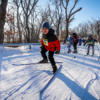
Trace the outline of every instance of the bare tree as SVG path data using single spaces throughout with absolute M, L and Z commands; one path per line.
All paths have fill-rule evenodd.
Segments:
M 89 21 L 89 28 L 90 32 L 92 35 L 92 37 L 95 33 L 94 23 Z
M 6 9 L 8 0 L 1 0 L 0 11 L 0 43 L 3 43 L 4 39 L 4 29 L 5 21 Z
M 25 17 L 25 22 L 26 34 L 27 38 L 26 39 L 29 44 L 31 41 L 31 36 L 30 32 L 29 23 L 30 14 L 32 13 L 33 9 L 35 9 L 36 5 L 39 0 L 21 0 L 21 4 Z
M 16 6 L 17 8 L 17 12 L 16 10 L 17 14 L 16 16 L 17 18 L 17 26 L 19 38 L 19 41 L 21 44 L 22 40 L 21 28 L 20 25 L 21 27 L 20 23 L 22 23 L 20 16 L 21 18 L 21 12 L 19 11 L 20 7 L 20 2 L 22 1 L 18 0 L 13 0 L 13 2 Z
M 97 35 L 97 37 L 99 40 L 100 42 L 100 18 L 99 20 L 95 20 L 95 25 L 94 23 L 95 29 L 95 31 Z
M 34 13 L 35 11 L 36 5 L 39 0 L 13 0 L 13 1 L 17 8 L 17 26 L 19 37 L 19 42 L 22 42 L 23 36 L 25 39 L 24 38 L 25 41 L 24 42 L 30 43 L 32 39 L 32 37 L 35 32 L 34 33 L 35 29 L 34 31 L 35 27 L 34 29 L 35 26 L 34 23 L 32 19 L 35 19 Z
M 55 7 L 55 11 L 53 11 L 55 12 L 51 11 L 50 6 L 48 7 L 51 13 L 49 15 L 52 21 L 54 26 L 55 26 L 56 30 L 56 34 L 58 38 L 60 35 L 63 21 L 64 18 L 63 17 L 62 5 L 61 7 L 60 1 L 59 3 L 58 0 L 55 0 L 53 3 Z
M 83 37 L 88 37 L 86 36 L 90 34 L 89 30 L 89 26 L 88 23 L 81 23 L 75 28 L 73 29 L 77 32 L 78 32 L 79 35 Z
M 66 41 L 66 38 L 68 38 L 68 33 L 69 31 L 68 32 L 69 24 L 70 24 L 70 22 L 72 22 L 74 18 L 74 16 L 72 16 L 83 8 L 81 6 L 80 8 L 74 11 L 74 8 L 75 8 L 76 4 L 78 3 L 79 0 L 74 0 L 74 4 L 70 10 L 68 9 L 69 3 L 71 0 L 60 0 L 60 1 L 64 9 L 65 9 L 65 18 L 66 20 L 65 20 L 66 23 L 65 24 L 66 24 L 66 37 L 65 37 L 65 41 L 64 42 Z M 69 11 L 68 11 L 69 10 Z M 69 13 L 68 13 L 69 12 Z

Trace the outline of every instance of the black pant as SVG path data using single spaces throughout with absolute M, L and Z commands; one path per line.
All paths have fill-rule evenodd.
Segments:
M 79 43 L 79 46 L 81 46 L 81 43 Z
M 74 51 L 77 50 L 77 43 L 73 43 Z
M 94 54 L 94 46 L 92 45 L 88 45 L 87 52 L 88 54 L 91 46 L 92 49 L 92 54 Z
M 48 53 L 48 56 L 51 64 L 52 64 L 53 67 L 55 64 L 54 57 L 53 59 L 54 52 L 50 51 Z M 41 50 L 41 54 L 43 58 L 43 59 L 47 59 L 46 53 L 48 50 L 44 49 L 46 48 L 44 46 Z

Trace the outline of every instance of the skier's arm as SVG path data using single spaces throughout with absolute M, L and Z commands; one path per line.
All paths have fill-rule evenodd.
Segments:
M 41 45 L 43 45 L 39 48 L 43 49 L 44 47 L 43 39 L 41 39 Z
M 94 42 L 98 42 L 95 38 L 94 41 Z
M 43 39 L 41 39 L 41 43 L 42 47 L 44 44 L 43 43 Z
M 84 46 L 88 43 L 88 39 L 84 44 Z
M 60 51 L 60 43 L 58 39 L 54 42 L 55 44 L 57 52 L 58 51 Z
M 77 35 L 75 39 L 73 36 L 73 41 L 75 44 L 78 40 L 78 37 Z

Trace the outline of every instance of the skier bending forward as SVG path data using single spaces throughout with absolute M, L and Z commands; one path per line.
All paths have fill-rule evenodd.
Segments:
M 89 54 L 90 47 L 92 47 L 92 57 L 94 54 L 94 43 L 99 41 L 95 40 L 97 39 L 93 39 L 91 35 L 87 38 L 89 39 L 84 43 L 84 47 L 87 43 L 88 44 L 87 53 L 88 56 Z
M 55 31 L 54 30 L 50 28 L 50 26 L 48 22 L 45 22 L 42 27 L 43 31 L 43 35 L 41 41 L 41 46 L 42 44 L 41 49 L 41 54 L 43 58 L 44 59 L 39 62 L 40 63 L 47 63 L 48 61 L 46 54 L 47 51 L 50 51 L 48 53 L 48 57 L 52 66 L 53 70 L 53 72 L 54 74 L 57 70 L 57 68 L 54 58 L 53 59 L 54 52 L 57 54 L 61 53 L 60 52 L 60 43 L 55 34 L 54 35 Z

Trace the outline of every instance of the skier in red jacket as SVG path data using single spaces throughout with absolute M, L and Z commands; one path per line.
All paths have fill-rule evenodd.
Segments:
M 48 22 L 45 22 L 42 27 L 43 29 L 43 36 L 41 40 L 41 46 L 42 44 L 41 49 L 41 54 L 43 58 L 44 59 L 39 62 L 40 63 L 48 63 L 48 58 L 47 60 L 46 52 L 49 51 L 48 53 L 48 57 L 52 66 L 53 70 L 53 72 L 54 74 L 57 70 L 57 68 L 54 58 L 53 59 L 54 52 L 57 54 L 61 53 L 60 52 L 60 43 L 55 34 L 54 35 L 55 31 L 54 30 L 50 28 L 50 26 Z

